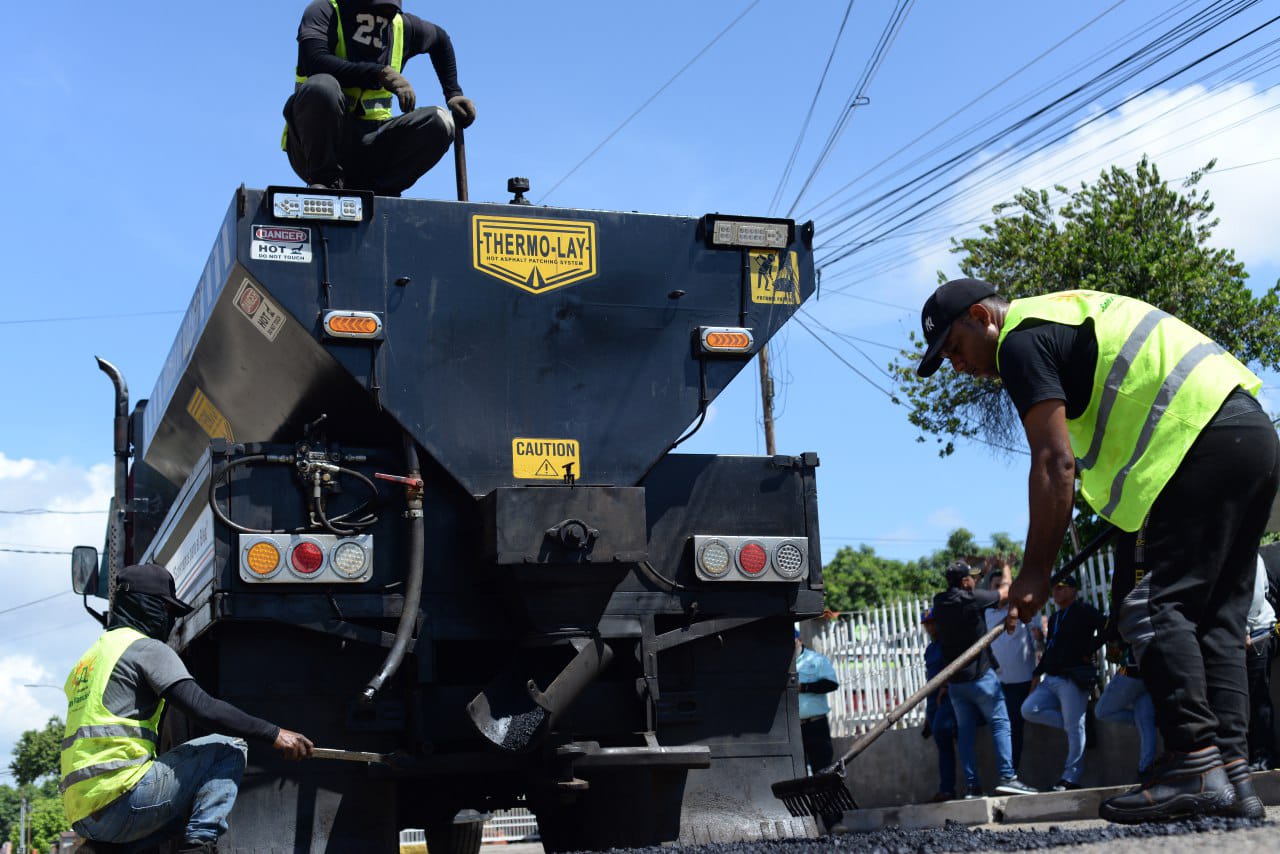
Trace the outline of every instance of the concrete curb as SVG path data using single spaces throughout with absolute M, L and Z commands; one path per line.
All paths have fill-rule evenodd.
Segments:
M 947 801 L 942 803 L 910 805 L 851 811 L 845 814 L 842 823 L 852 832 L 872 831 L 892 826 L 908 829 L 942 828 L 948 821 L 970 826 L 994 823 L 1009 824 L 1096 819 L 1101 801 L 1130 789 L 1128 785 L 1016 796 Z M 1253 775 L 1254 786 L 1265 805 L 1280 805 L 1280 770 Z

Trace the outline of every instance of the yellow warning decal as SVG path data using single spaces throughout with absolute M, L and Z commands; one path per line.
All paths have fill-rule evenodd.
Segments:
M 598 272 L 595 222 L 472 215 L 473 265 L 475 269 L 534 294 L 544 293 L 594 276 Z
M 234 438 L 229 422 L 211 401 L 205 395 L 200 389 L 196 388 L 187 407 L 187 411 L 197 422 L 210 438 L 223 438 L 232 442 Z
M 788 252 L 758 251 L 749 251 L 750 260 L 751 302 L 765 304 L 799 305 L 800 280 L 797 253 L 793 251 Z
M 569 439 L 529 438 L 515 438 L 512 442 L 513 476 L 518 479 L 549 480 L 564 480 L 567 473 L 576 479 L 581 477 L 580 445 L 578 441 Z

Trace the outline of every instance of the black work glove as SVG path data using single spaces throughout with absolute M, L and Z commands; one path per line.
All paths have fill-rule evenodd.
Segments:
M 402 113 L 408 113 L 414 110 L 416 103 L 416 96 L 412 87 L 408 80 L 392 68 L 388 66 L 383 68 L 380 74 L 380 81 L 383 87 L 393 93 L 397 98 Z
M 474 122 L 477 114 L 474 102 L 470 99 L 463 95 L 457 95 L 448 99 L 447 104 L 458 126 L 465 129 Z

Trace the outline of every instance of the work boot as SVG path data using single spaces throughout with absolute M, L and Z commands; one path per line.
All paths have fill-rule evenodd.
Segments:
M 177 850 L 178 854 L 217 854 L 217 843 L 215 839 L 212 841 L 185 841 Z
M 1235 802 L 1224 814 L 1235 817 L 1254 819 L 1264 819 L 1266 815 L 1265 808 L 1254 787 L 1246 759 L 1238 758 L 1226 764 L 1225 769 L 1229 781 L 1234 788 Z
M 1073 791 L 1081 789 L 1081 786 L 1077 783 L 1069 781 L 1064 778 L 1058 781 L 1051 789 L 1052 792 L 1058 792 Z
M 1235 790 L 1228 779 L 1218 747 L 1209 747 L 1191 752 L 1170 752 L 1153 765 L 1150 779 L 1146 784 L 1103 802 L 1099 811 L 1101 817 L 1112 822 L 1128 824 L 1171 821 L 1203 814 L 1220 814 L 1231 808 L 1236 798 Z

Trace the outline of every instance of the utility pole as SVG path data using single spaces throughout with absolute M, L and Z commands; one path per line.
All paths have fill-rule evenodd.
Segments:
M 766 451 L 768 456 L 774 456 L 776 452 L 773 413 L 773 382 L 769 371 L 767 349 L 767 345 L 761 345 L 758 356 L 760 374 L 761 392 Z
M 27 843 L 27 801 L 25 791 L 22 790 L 20 784 L 20 816 L 19 839 L 19 845 L 25 852 L 30 850 L 29 843 Z

